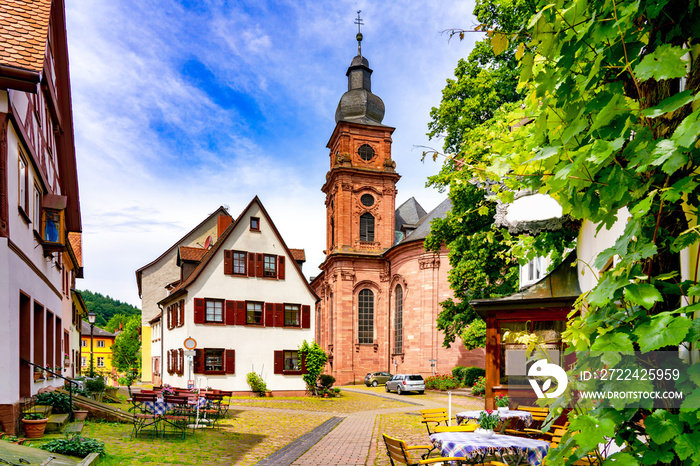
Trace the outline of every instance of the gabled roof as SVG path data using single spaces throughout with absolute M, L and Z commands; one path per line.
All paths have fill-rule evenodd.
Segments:
M 297 261 L 305 262 L 306 261 L 305 254 L 305 250 L 303 249 L 290 249 L 290 251 L 294 260 Z
M 139 296 L 140 298 L 142 293 L 141 284 L 141 279 L 143 271 L 156 263 L 166 256 L 170 254 L 193 233 L 213 218 L 215 218 L 222 214 L 231 217 L 227 210 L 222 206 L 221 206 L 176 242 L 169 248 L 154 260 L 136 271 L 136 277 Z
M 110 338 L 114 338 L 116 335 L 94 325 L 93 333 L 93 337 Z M 86 336 L 91 336 L 90 324 L 83 319 L 81 329 L 81 335 Z
M 438 218 L 444 218 L 451 209 L 452 207 L 451 200 L 447 198 L 430 212 L 421 217 L 415 226 L 417 227 L 405 237 L 399 244 L 410 242 L 410 241 L 423 240 L 430 234 L 430 224 L 433 219 Z
M 179 258 L 178 261 L 190 261 L 199 262 L 204 256 L 209 249 L 204 248 L 200 248 L 184 246 L 180 246 L 178 253 Z
M 255 204 L 257 204 L 289 257 L 294 257 L 281 236 L 270 216 L 257 196 L 256 195 L 236 219 L 221 235 L 207 252 L 192 273 L 181 283 L 165 298 L 158 302 L 159 305 L 163 305 L 181 296 L 186 293 L 186 288 L 196 280 L 211 261 L 211 260 L 223 246 L 226 240 L 240 222 L 247 220 L 245 213 Z M 318 300 L 319 298 L 304 277 L 295 259 L 291 265 L 307 288 L 310 293 Z
M 1 0 L 0 5 L 0 65 L 41 73 L 43 71 L 45 51 L 47 39 L 52 0 Z M 0 75 L 4 74 L 4 70 L 0 69 Z
M 426 216 L 426 212 L 413 196 L 396 209 L 395 214 L 395 231 L 402 231 L 404 225 L 416 225 L 422 217 Z

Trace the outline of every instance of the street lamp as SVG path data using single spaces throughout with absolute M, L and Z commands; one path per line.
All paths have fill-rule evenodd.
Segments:
M 90 324 L 90 377 L 94 377 L 93 358 L 93 338 L 94 326 L 96 318 L 96 314 L 93 312 L 88 312 L 88 321 Z

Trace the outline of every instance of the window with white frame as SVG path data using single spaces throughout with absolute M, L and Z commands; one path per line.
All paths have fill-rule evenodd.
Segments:
M 104 367 L 105 365 L 105 358 L 103 357 L 97 357 L 97 367 Z
M 103 340 L 97 340 L 96 345 L 99 348 L 104 348 L 105 346 L 105 341 Z

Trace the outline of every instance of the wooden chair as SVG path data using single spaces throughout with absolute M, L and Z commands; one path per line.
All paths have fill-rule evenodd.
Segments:
M 221 406 L 221 413 L 222 417 L 226 417 L 228 414 L 230 399 L 233 395 L 233 391 L 227 391 L 222 390 L 217 392 L 222 395 Z
M 146 403 L 152 403 L 151 407 L 155 406 L 158 397 L 154 394 L 148 394 L 134 393 L 131 398 L 132 406 L 130 409 L 134 414 L 133 428 L 132 429 L 131 436 L 136 437 L 145 428 L 152 427 L 152 436 L 154 439 L 159 429 L 160 416 L 151 411 L 147 406 Z
M 464 457 L 439 457 L 423 459 L 418 460 L 411 457 L 410 450 L 430 449 L 435 448 L 431 445 L 425 445 L 409 446 L 403 441 L 382 433 L 387 449 L 387 453 L 390 459 L 391 465 L 394 466 L 401 464 L 409 466 L 416 466 L 436 463 L 455 462 L 458 464 L 471 464 L 470 460 Z M 488 463 L 483 463 L 483 466 L 508 466 L 507 464 L 499 462 L 492 462 Z
M 204 409 L 200 409 L 200 413 L 204 413 L 205 417 L 210 420 L 212 428 L 217 427 L 220 429 L 219 421 L 222 416 L 222 403 L 223 395 L 214 393 L 206 393 L 205 397 L 207 401 L 207 405 Z
M 453 432 L 473 432 L 480 426 L 476 423 L 469 423 L 456 426 L 435 426 L 434 433 Z
M 181 395 L 165 395 L 165 402 L 172 407 L 170 411 L 163 415 L 162 418 L 165 424 L 170 426 L 174 432 L 179 432 L 184 440 L 185 434 L 191 415 L 191 409 L 188 403 L 188 397 Z M 165 426 L 164 424 L 162 435 L 165 433 Z
M 431 426 L 436 427 L 444 422 L 444 426 L 448 426 L 449 422 L 448 412 L 446 408 L 437 408 L 433 409 L 424 409 L 420 411 L 422 418 L 421 422 L 425 424 L 429 435 L 435 432 L 434 429 L 431 432 Z

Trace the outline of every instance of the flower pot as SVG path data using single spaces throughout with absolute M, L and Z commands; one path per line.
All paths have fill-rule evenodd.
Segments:
M 39 438 L 43 436 L 48 420 L 48 418 L 43 418 L 45 419 L 33 420 L 22 419 L 23 427 L 25 433 L 25 437 L 30 438 Z
M 490 429 L 487 429 L 477 428 L 474 433 L 483 437 L 488 438 L 492 437 L 494 435 L 494 431 Z
M 503 407 L 497 407 L 497 410 L 500 412 L 507 412 L 509 411 L 509 407 L 507 406 Z
M 270 391 L 266 391 L 265 394 L 266 397 L 272 397 L 272 392 Z
M 88 410 L 74 410 L 73 412 L 75 421 L 84 421 L 86 418 L 88 414 Z

